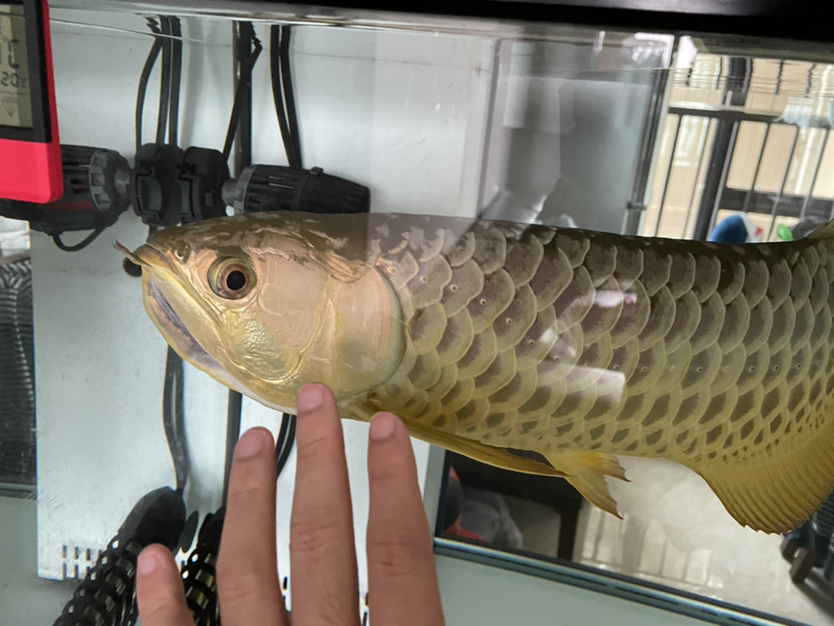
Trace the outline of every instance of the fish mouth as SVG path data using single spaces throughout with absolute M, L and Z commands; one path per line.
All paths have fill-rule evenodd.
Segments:
M 162 252 L 149 243 L 142 245 L 133 252 L 116 242 L 115 247 L 131 261 L 143 269 L 143 298 L 146 310 L 151 320 L 173 350 L 183 359 L 209 375 L 219 383 L 250 397 L 264 405 L 279 411 L 294 413 L 294 402 L 276 403 L 251 390 L 239 380 L 205 349 L 190 331 L 165 294 L 166 283 L 175 283 L 177 290 L 182 289 L 189 293 L 194 306 L 200 308 L 199 299 L 182 279 L 174 266 Z
M 165 328 L 165 334 L 172 339 L 171 343 L 175 346 L 184 358 L 207 369 L 220 370 L 220 364 L 205 350 L 191 333 L 180 317 L 173 308 L 151 275 L 147 283 L 147 287 L 150 304 L 158 325 Z
M 197 340 L 177 313 L 155 279 L 155 270 L 165 273 L 176 273 L 172 265 L 163 253 L 147 242 L 132 253 L 116 241 L 115 246 L 129 259 L 142 267 L 145 275 L 145 288 L 147 307 L 155 324 L 169 343 L 182 358 L 207 371 L 213 371 L 219 374 L 224 373 L 221 364 L 209 354 Z

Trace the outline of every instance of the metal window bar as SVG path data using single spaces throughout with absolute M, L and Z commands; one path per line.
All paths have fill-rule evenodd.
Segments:
M 687 207 L 687 211 L 683 229 L 684 238 L 688 232 L 693 212 L 693 207 L 699 186 L 699 182 L 705 161 L 707 160 L 706 143 L 710 134 L 713 129 L 713 120 L 708 120 L 703 131 L 703 135 L 699 145 L 698 158 L 698 162 L 693 182 Z
M 793 159 L 796 152 L 796 148 L 800 134 L 800 130 L 797 126 L 788 159 L 786 163 L 785 169 L 779 191 L 773 202 L 771 213 L 771 223 L 767 238 L 770 239 L 773 231 L 773 225 L 778 214 L 778 208 L 783 196 Z
M 807 130 L 820 129 L 824 134 L 821 146 L 816 147 L 817 142 L 807 141 L 801 151 L 797 151 L 802 130 L 797 124 L 784 121 L 779 115 L 747 112 L 736 109 L 729 110 L 698 107 L 670 106 L 667 112 L 667 120 L 674 118 L 673 141 L 669 151 L 669 159 L 663 170 L 663 186 L 654 224 L 647 224 L 644 232 L 657 236 L 661 228 L 664 212 L 667 207 L 676 155 L 680 154 L 680 128 L 685 118 L 699 117 L 708 118 L 709 122 L 699 146 L 700 151 L 681 236 L 686 236 L 693 220 L 706 220 L 711 232 L 720 209 L 768 216 L 771 222 L 767 238 L 771 237 L 780 217 L 821 220 L 834 219 L 834 198 L 815 196 L 815 188 L 823 170 L 823 163 L 831 129 L 827 120 L 815 118 L 808 121 Z M 727 178 L 737 145 L 738 132 L 742 122 L 762 123 L 766 125 L 764 137 L 759 150 L 752 182 L 747 188 L 729 187 Z M 764 153 L 774 125 L 792 126 L 795 130 L 789 155 L 777 192 L 758 191 L 757 186 L 765 157 Z M 732 125 L 729 147 L 721 164 L 712 164 L 721 168 L 719 183 L 714 199 L 702 199 L 700 210 L 693 208 L 705 164 L 713 157 L 708 143 L 715 143 L 715 137 L 709 140 L 711 125 L 720 122 Z M 803 158 L 817 149 L 809 190 L 804 194 L 788 193 L 786 189 L 795 160 Z M 706 209 L 710 215 L 701 215 Z
M 740 121 L 732 121 L 731 126 L 730 133 L 717 187 L 717 192 L 712 203 L 708 204 L 704 204 L 703 198 L 701 204 L 702 208 L 708 206 L 712 209 L 708 218 L 708 224 L 707 233 L 713 229 L 715 224 L 715 220 L 723 198 L 730 167 L 736 146 L 736 142 L 740 125 Z M 700 216 L 696 216 L 696 230 L 700 230 L 698 226 Z
M 675 155 L 678 148 L 678 142 L 681 125 L 684 115 L 678 115 L 677 117 L 673 139 L 667 166 L 665 170 L 665 174 L 663 190 L 658 208 L 658 213 L 654 229 L 654 236 L 657 236 L 661 222 L 669 185 L 671 173 L 674 165 Z
M 800 222 L 806 217 L 808 205 L 812 197 L 814 189 L 816 185 L 830 134 L 830 130 L 825 130 L 824 133 L 822 142 L 816 162 L 814 173 L 812 177 L 809 189 L 803 202 L 800 214 Z
M 750 199 L 751 199 L 753 191 L 759 178 L 759 175 L 764 157 L 766 147 L 772 125 L 767 125 L 758 158 L 757 163 L 752 180 L 752 184 L 745 194 L 744 206 L 743 209 L 745 213 L 749 212 Z

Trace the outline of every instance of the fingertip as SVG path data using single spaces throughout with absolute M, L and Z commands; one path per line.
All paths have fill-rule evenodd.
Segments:
M 325 395 L 327 388 L 322 383 L 309 383 L 302 386 L 297 393 L 297 411 L 300 413 L 312 412 L 320 408 L 324 403 Z
M 153 544 L 143 549 L 138 558 L 137 570 L 137 574 L 144 577 L 151 576 L 157 569 L 163 556 L 160 552 L 162 549 L 167 555 L 167 550 L 162 546 L 158 544 Z
M 138 558 L 136 587 L 138 607 L 142 623 L 148 626 L 184 626 L 193 624 L 186 604 L 181 576 L 173 556 L 165 547 L 159 544 L 153 544 L 143 549 Z
M 373 485 L 381 478 L 388 480 L 392 479 L 403 484 L 408 484 L 416 475 L 416 463 L 408 431 L 403 421 L 397 415 L 387 412 L 379 412 L 372 417 L 369 432 L 368 466 L 369 476 Z
M 271 450 L 273 443 L 273 438 L 271 433 L 268 429 L 261 427 L 255 427 L 245 432 L 238 441 L 235 447 L 235 458 L 240 459 L 250 458 L 262 452 L 267 449 Z
M 374 415 L 371 420 L 369 434 L 371 439 L 377 441 L 383 441 L 392 437 L 401 425 L 401 421 L 398 417 L 391 413 L 385 412 L 381 412 Z

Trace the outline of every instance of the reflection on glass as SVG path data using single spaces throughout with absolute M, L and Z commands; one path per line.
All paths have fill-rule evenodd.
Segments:
M 739 83 L 716 54 L 669 71 L 672 37 L 563 27 L 405 33 L 376 22 L 374 30 L 294 25 L 292 56 L 306 160 L 373 189 L 372 216 L 250 216 L 156 233 L 144 247 L 148 226 L 126 213 L 111 230 L 143 269 L 145 305 L 161 333 L 193 366 L 270 407 L 292 409 L 298 383 L 317 378 L 338 390 L 345 416 L 363 421 L 380 408 L 400 413 L 417 437 L 447 448 L 462 491 L 462 513 L 437 527 L 455 537 L 557 558 L 661 584 L 783 615 L 805 616 L 783 600 L 801 597 L 779 552 L 780 534 L 755 533 L 738 522 L 773 531 L 789 530 L 823 498 L 829 435 L 831 254 L 829 237 L 760 248 L 622 237 L 619 233 L 691 235 L 704 226 L 696 208 L 708 204 L 707 228 L 738 212 L 779 225 L 806 224 L 829 210 L 831 146 L 823 143 L 820 108 L 797 115 L 796 101 L 775 103 L 766 122 L 745 118 L 735 139 L 740 156 L 709 161 L 729 119 L 720 92 Z M 158 418 L 165 346 L 141 309 L 139 282 L 123 273 L 120 256 L 104 245 L 66 256 L 37 233 L 33 240 L 38 392 L 38 572 L 45 578 L 81 578 L 140 496 L 173 477 Z M 154 39 L 136 14 L 66 11 L 56 22 L 62 125 L 76 136 L 133 157 L 136 83 Z M 222 147 L 229 119 L 232 55 L 226 21 L 183 19 L 185 96 L 179 113 L 181 146 Z M 186 367 L 190 448 L 195 457 L 188 504 L 203 513 L 219 506 L 218 468 L 225 423 L 225 391 Z M 270 123 L 256 115 L 253 162 L 276 163 L 280 138 L 270 110 Z M 789 151 L 798 124 L 807 124 L 790 167 L 768 156 Z M 272 109 L 270 84 L 253 80 L 255 107 Z M 725 188 L 707 185 L 707 173 L 727 162 L 730 174 Z M 776 125 L 756 176 L 764 130 L 746 123 Z M 151 80 L 144 111 L 150 116 L 158 94 Z M 268 41 L 268 23 L 257 23 L 261 43 Z M 153 124 L 145 120 L 144 141 L 152 141 Z M 815 154 L 824 164 L 814 183 Z M 814 84 L 828 75 L 815 68 Z

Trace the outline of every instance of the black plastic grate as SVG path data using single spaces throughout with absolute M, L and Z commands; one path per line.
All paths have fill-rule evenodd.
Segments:
M 36 479 L 36 455 L 34 368 L 34 340 L 31 266 L 28 256 L 5 260 L 0 257 L 0 482 L 20 486 L 34 486 Z

